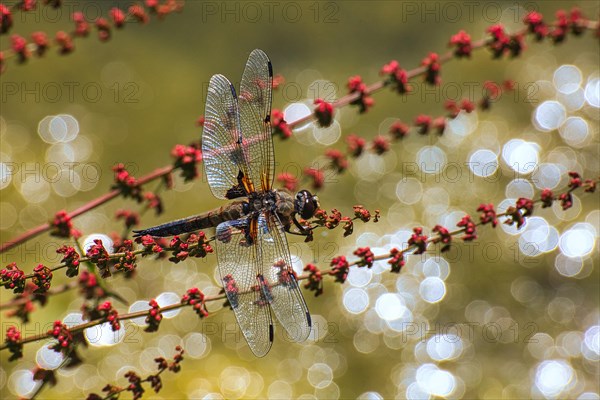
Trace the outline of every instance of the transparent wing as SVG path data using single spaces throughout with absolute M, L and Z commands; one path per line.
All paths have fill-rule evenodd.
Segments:
M 292 340 L 299 342 L 307 338 L 311 329 L 311 317 L 296 279 L 293 273 L 289 249 L 282 225 L 274 214 L 268 214 L 267 216 L 261 215 L 258 221 L 258 241 L 262 251 L 263 273 L 268 279 L 271 289 L 273 299 L 271 306 L 277 318 Z
M 270 120 L 272 96 L 272 85 L 273 75 L 271 63 L 267 55 L 261 50 L 255 49 L 250 54 L 242 77 L 239 96 L 240 123 L 243 135 L 243 144 L 249 167 L 249 172 L 251 180 L 264 191 L 271 189 L 273 182 L 275 162 Z
M 258 241 L 252 242 L 249 238 L 250 227 L 247 219 L 222 222 L 217 228 L 216 233 L 217 239 L 215 240 L 218 260 L 218 267 L 223 286 L 228 299 L 232 307 L 241 330 L 251 350 L 257 357 L 261 357 L 268 353 L 271 347 L 273 339 L 273 324 L 269 305 L 270 299 L 267 292 L 261 290 L 259 278 L 261 262 L 260 245 Z
M 208 182 L 214 196 L 222 199 L 233 198 L 227 194 L 233 188 L 238 187 L 240 171 L 248 176 L 242 149 L 240 145 L 242 141 L 237 98 L 235 89 L 228 79 L 222 75 L 214 75 L 209 83 L 205 109 L 205 120 L 203 129 L 202 142 L 203 162 Z

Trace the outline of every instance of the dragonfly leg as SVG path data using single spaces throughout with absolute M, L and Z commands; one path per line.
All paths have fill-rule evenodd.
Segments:
M 295 215 L 294 214 L 291 218 L 291 219 L 294 224 L 299 231 L 299 232 L 292 231 L 291 228 L 291 224 L 284 226 L 284 228 L 287 233 L 302 236 L 308 236 L 310 233 L 310 231 L 301 225 L 297 220 Z

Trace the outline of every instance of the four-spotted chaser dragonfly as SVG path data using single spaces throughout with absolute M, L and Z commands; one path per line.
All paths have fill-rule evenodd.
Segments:
M 220 276 L 225 292 L 242 332 L 255 356 L 264 356 L 271 348 L 274 332 L 271 309 L 293 341 L 304 341 L 310 333 L 311 318 L 293 271 L 285 232 L 291 232 L 293 223 L 302 234 L 304 230 L 296 219 L 296 214 L 305 219 L 311 218 L 319 206 L 318 199 L 305 189 L 294 196 L 286 191 L 273 189 L 275 161 L 270 117 L 271 111 L 273 71 L 270 60 L 263 51 L 256 49 L 250 54 L 242 77 L 239 95 L 228 79 L 221 75 L 214 75 L 209 82 L 202 139 L 203 164 L 210 189 L 215 197 L 234 201 L 218 209 L 151 228 L 135 232 L 137 236 L 148 235 L 163 237 L 216 227 L 215 245 Z

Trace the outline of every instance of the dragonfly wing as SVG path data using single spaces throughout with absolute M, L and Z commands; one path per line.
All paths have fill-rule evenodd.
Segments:
M 260 272 L 261 256 L 258 242 L 250 240 L 248 233 L 251 228 L 247 219 L 240 219 L 219 224 L 216 231 L 216 246 L 219 272 L 226 295 L 232 307 L 241 330 L 251 350 L 257 357 L 261 357 L 268 353 L 271 347 L 273 339 L 273 326 L 269 303 L 265 297 L 264 292 L 260 290 L 258 277 Z
M 261 214 L 258 220 L 258 242 L 261 246 L 263 267 L 263 273 L 270 283 L 273 300 L 271 306 L 277 318 L 292 340 L 299 342 L 304 341 L 308 336 L 311 329 L 311 317 L 295 276 L 293 272 L 290 254 L 284 230 L 281 223 L 274 214 Z
M 241 81 L 239 97 L 240 123 L 244 139 L 243 143 L 244 151 L 249 167 L 249 172 L 251 180 L 264 191 L 271 189 L 273 182 L 275 162 L 270 118 L 271 114 L 272 90 L 273 75 L 271 62 L 266 54 L 262 50 L 256 49 L 249 56 Z
M 240 183 L 240 176 L 248 175 L 241 145 L 242 140 L 237 96 L 234 87 L 224 75 L 215 75 L 210 79 L 205 109 L 205 120 L 203 129 L 202 142 L 203 162 L 208 182 L 212 192 L 217 198 L 226 199 L 234 198 L 231 194 L 231 190 L 237 188 Z

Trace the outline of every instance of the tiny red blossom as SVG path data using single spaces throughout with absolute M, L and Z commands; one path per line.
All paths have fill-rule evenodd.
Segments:
M 307 264 L 303 270 L 309 273 L 307 281 L 304 285 L 304 288 L 315 292 L 315 297 L 317 297 L 323 293 L 323 279 L 321 271 L 313 264 Z
M 280 74 L 278 74 L 273 77 L 272 86 L 273 89 L 277 89 L 285 83 L 285 78 Z
M 458 227 L 462 227 L 464 230 L 464 234 L 462 237 L 463 241 L 471 241 L 477 239 L 476 228 L 476 224 L 474 223 L 469 215 L 465 215 L 457 224 Z
M 51 270 L 47 267 L 42 264 L 37 264 L 39 265 L 34 268 L 33 273 L 32 281 L 37 287 L 36 292 L 43 293 L 47 292 L 51 285 L 51 281 L 53 276 Z
M 106 301 L 97 307 L 97 311 L 99 312 L 102 319 L 110 324 L 113 331 L 117 331 L 120 329 L 121 325 L 120 325 L 118 312 L 113 308 L 110 301 Z
M 399 273 L 406 263 L 403 256 L 403 252 L 399 250 L 396 248 L 391 248 L 390 253 L 391 257 L 388 263 L 391 267 L 391 272 L 395 273 Z
M 457 58 L 466 57 L 471 57 L 472 47 L 471 39 L 470 35 L 463 30 L 461 30 L 456 34 L 451 37 L 449 45 L 456 48 L 455 49 L 454 53 Z
M 344 233 L 344 237 L 346 237 L 352 234 L 354 225 L 352 219 L 351 219 L 348 217 L 343 217 L 340 221 L 344 223 L 343 227 Z
M 120 28 L 124 26 L 126 18 L 125 13 L 120 9 L 116 7 L 113 7 L 109 12 L 109 14 L 114 23 L 115 27 Z
M 564 10 L 558 10 L 556 13 L 556 20 L 554 24 L 554 29 L 550 32 L 550 36 L 554 43 L 561 43 L 565 39 L 568 32 L 569 22 L 566 11 Z
M 111 275 L 109 265 L 110 260 L 109 255 L 107 251 L 104 247 L 101 239 L 94 239 L 94 245 L 90 246 L 85 255 L 89 258 L 89 261 L 97 265 L 97 266 L 100 271 L 103 278 L 107 277 Z
M 9 7 L 5 6 L 5 5 L 0 3 L 0 33 L 3 34 L 8 32 L 13 25 L 13 19 L 12 14 Z
M 136 4 L 129 7 L 128 12 L 133 18 L 139 22 L 143 23 L 147 23 L 149 19 L 149 18 L 144 9 L 141 5 Z
M 485 81 L 483 84 L 483 89 L 484 89 L 482 98 L 479 103 L 481 110 L 486 110 L 490 108 L 491 104 L 499 99 L 502 93 L 502 87 L 498 84 L 492 81 Z
M 142 384 L 143 381 L 142 378 L 133 371 L 128 371 L 124 376 L 126 377 L 129 383 L 127 390 L 131 392 L 134 400 L 141 399 L 145 391 Z M 103 399 L 104 397 L 97 396 L 100 398 L 98 399 Z M 95 400 L 97 399 L 92 399 Z
M 465 112 L 470 113 L 475 109 L 475 104 L 471 101 L 469 99 L 465 98 L 466 99 L 462 99 L 461 102 L 460 108 L 465 111 Z
M 146 7 L 153 11 L 156 11 L 156 9 L 159 5 L 159 0 L 145 0 L 144 2 Z
M 11 354 L 9 361 L 13 361 L 22 357 L 23 344 L 20 342 L 22 338 L 21 333 L 15 326 L 11 326 L 7 328 L 5 341 L 7 345 L 8 349 Z
M 349 270 L 349 263 L 343 255 L 333 259 L 330 264 L 333 268 L 329 273 L 329 275 L 335 276 L 335 281 L 337 282 L 344 283 L 347 278 Z
M 334 109 L 331 103 L 325 101 L 322 99 L 318 98 L 313 102 L 316 106 L 314 113 L 319 125 L 322 127 L 326 127 L 330 126 L 333 121 L 333 113 Z
M 326 214 L 324 210 L 319 210 L 323 212 L 319 213 L 317 218 L 321 218 L 322 215 L 326 216 L 325 217 L 324 222 L 324 226 L 328 229 L 334 229 L 339 225 L 343 218 L 341 212 L 340 212 L 336 209 L 332 209 L 329 215 Z
M 498 58 L 502 57 L 507 50 L 510 40 L 509 36 L 506 33 L 502 24 L 496 24 L 488 27 L 486 31 L 491 35 L 492 39 L 486 43 L 488 47 L 492 52 L 493 54 L 493 58 Z
M 312 182 L 312 186 L 314 189 L 318 189 L 322 188 L 324 184 L 325 178 L 323 171 L 319 169 L 313 168 L 305 168 L 304 173 L 307 177 L 311 178 Z
M 559 195 L 558 199 L 561 203 L 561 206 L 563 210 L 567 210 L 573 206 L 573 198 L 571 192 L 567 192 L 560 195 Z
M 124 164 L 118 163 L 112 168 L 115 174 L 115 182 L 111 188 L 114 189 L 119 190 L 122 195 L 126 198 L 132 198 L 140 202 L 142 201 L 141 188 L 136 178 L 129 173 L 125 168 Z
M 438 233 L 438 238 L 436 238 L 435 243 L 439 242 L 443 243 L 443 245 L 441 249 L 441 252 L 445 252 L 449 250 L 451 245 L 452 237 L 452 236 L 448 230 L 448 229 L 440 225 L 436 225 L 432 230 L 434 232 Z
M 325 153 L 326 157 L 331 160 L 332 167 L 336 169 L 338 173 L 345 171 L 348 167 L 348 162 L 344 154 L 340 150 L 334 149 L 328 149 Z
M 512 58 L 513 58 L 517 57 L 521 55 L 522 51 L 526 49 L 526 47 L 524 35 L 519 33 L 514 35 L 510 36 L 510 40 L 508 46 L 509 51 Z
M 145 321 L 148 325 L 144 330 L 147 332 L 153 332 L 158 331 L 159 326 L 162 319 L 162 315 L 160 311 L 160 307 L 155 299 L 151 299 L 149 302 L 150 309 L 146 318 Z
M 208 317 L 208 312 L 205 305 L 205 295 L 197 288 L 188 289 L 186 294 L 182 296 L 181 304 L 191 305 L 196 313 L 200 318 Z
M 431 116 L 423 114 L 421 114 L 416 117 L 415 118 L 414 123 L 418 128 L 418 132 L 423 135 L 427 134 L 429 131 L 432 121 L 432 120 Z
M 158 215 L 162 214 L 163 210 L 163 205 L 161 197 L 156 193 L 154 192 L 146 192 L 143 197 L 147 205 L 148 209 L 153 209 L 155 210 L 155 214 Z
M 80 232 L 73 228 L 72 219 L 65 210 L 61 210 L 56 213 L 51 223 L 50 223 L 53 229 L 50 234 L 53 236 L 64 238 L 73 237 L 77 238 L 80 236 Z
M 70 35 L 63 31 L 58 31 L 55 35 L 55 40 L 59 47 L 59 53 L 64 55 L 71 53 L 75 49 L 74 45 L 73 40 Z
M 286 189 L 293 192 L 297 190 L 298 186 L 298 179 L 293 175 L 289 173 L 280 173 L 276 178 L 277 182 L 281 183 L 285 189 Z
M 425 252 L 427 248 L 427 236 L 422 234 L 423 229 L 419 227 L 413 228 L 413 233 L 409 239 L 407 244 L 417 247 L 413 254 L 421 254 Z
M 570 190 L 574 190 L 582 186 L 582 180 L 580 176 L 577 172 L 571 171 L 567 173 L 569 174 L 570 180 L 568 186 Z
M 449 99 L 447 100 L 446 100 L 444 104 L 444 108 L 449 111 L 449 116 L 453 118 L 457 116 L 460 112 L 460 108 L 456 101 Z
M 136 238 L 136 243 L 140 243 L 144 246 L 144 250 L 143 255 L 148 255 L 154 253 L 160 253 L 163 251 L 162 247 L 158 245 L 153 237 L 149 235 L 144 235 L 144 236 Z
M 410 129 L 409 125 L 406 124 L 398 120 L 391 125 L 389 129 L 389 132 L 394 139 L 401 139 L 407 136 L 408 136 L 409 131 Z
M 273 130 L 273 134 L 280 136 L 281 139 L 286 139 L 292 136 L 292 130 L 284 119 L 284 115 L 282 111 L 277 109 L 273 109 L 271 113 L 271 125 Z
M 35 44 L 36 48 L 36 52 L 37 56 L 43 56 L 48 48 L 49 44 L 49 40 L 47 34 L 44 32 L 39 31 L 37 32 L 33 32 L 31 35 L 32 42 Z
M 175 160 L 173 165 L 174 169 L 181 169 L 181 175 L 184 179 L 184 182 L 188 182 L 199 176 L 197 166 L 202 160 L 202 153 L 199 147 L 194 145 L 188 146 L 177 144 L 171 151 L 171 155 Z
M 494 228 L 497 226 L 498 222 L 495 209 L 494 210 L 494 205 L 490 203 L 491 204 L 480 204 L 476 211 L 481 212 L 480 217 L 480 222 L 483 224 L 491 223 Z
M 523 226 L 525 222 L 525 218 L 524 218 L 520 209 L 512 206 L 509 206 L 505 212 L 507 219 L 503 222 L 506 224 L 510 226 L 514 225 L 515 224 L 517 225 L 517 229 L 519 229 Z
M 395 89 L 399 94 L 403 94 L 411 91 L 412 89 L 408 83 L 408 75 L 406 70 L 402 69 L 399 64 L 395 59 L 386 64 L 382 67 L 380 73 L 382 75 L 389 75 L 390 79 L 390 83 L 395 84 Z
M 536 38 L 536 40 L 540 41 L 547 36 L 549 31 L 546 25 L 543 20 L 543 17 L 541 13 L 534 11 L 532 11 L 525 16 L 523 21 L 528 25 L 528 32 L 534 34 Z
M 348 150 L 349 154 L 353 157 L 357 157 L 361 155 L 364 149 L 367 141 L 363 138 L 354 134 L 350 134 L 346 139 L 348 146 Z
M 186 243 L 190 245 L 189 250 L 189 257 L 203 258 L 214 251 L 207 238 L 205 233 L 201 231 L 196 234 L 191 234 L 187 239 Z
M 122 253 L 115 261 L 114 268 L 119 271 L 125 272 L 127 277 L 131 277 L 136 267 L 136 256 L 133 250 L 133 240 L 125 239 L 121 245 L 115 248 L 117 249 L 117 253 Z
M 371 213 L 365 208 L 361 205 L 355 205 L 354 207 L 353 205 L 354 216 L 364 222 L 366 222 L 370 221 L 371 217 Z
M 381 135 L 379 135 L 374 138 L 372 143 L 372 147 L 371 147 L 376 154 L 381 155 L 388 151 L 390 147 L 390 144 L 387 138 Z
M 98 37 L 100 41 L 106 41 L 110 39 L 111 37 L 111 28 L 108 22 L 105 18 L 101 17 L 97 19 L 96 18 L 95 25 L 98 31 Z
M 526 198 L 519 198 L 516 203 L 516 207 L 519 209 L 524 210 L 523 215 L 525 217 L 529 216 L 533 214 L 534 205 L 533 200 Z
M 553 203 L 554 199 L 554 195 L 552 191 L 550 189 L 546 188 L 542 190 L 541 194 L 542 208 L 544 208 L 551 207 Z
M 362 247 L 364 248 L 359 248 L 352 253 L 360 258 L 360 261 L 356 264 L 360 267 L 362 267 L 366 266 L 370 269 L 372 267 L 375 260 L 375 257 L 373 253 L 369 247 Z
M 70 246 L 64 245 L 55 251 L 59 254 L 63 254 L 63 258 L 61 260 L 67 267 L 66 275 L 69 277 L 74 277 L 79 274 L 80 256 L 74 248 Z
M 0 276 L 4 284 L 3 283 L 4 288 L 12 290 L 15 294 L 23 292 L 25 287 L 26 281 L 25 274 L 22 270 L 17 267 L 15 262 L 9 264 L 4 268 L 0 272 Z
M 590 193 L 594 193 L 596 189 L 597 184 L 595 180 L 590 179 L 586 179 L 584 182 L 584 186 L 585 186 L 584 192 Z
M 31 11 L 35 10 L 36 6 L 36 0 L 21 0 L 19 4 L 18 2 L 18 7 L 23 11 Z
M 360 95 L 349 104 L 353 105 L 357 105 L 359 108 L 359 113 L 365 113 L 370 108 L 374 105 L 374 99 L 368 95 L 367 91 L 367 87 L 360 76 L 356 75 L 349 78 L 347 84 L 350 94 L 357 93 Z
M 140 220 L 140 217 L 138 213 L 130 210 L 121 209 L 116 211 L 115 216 L 116 220 L 123 220 L 127 229 L 138 225 Z
M 426 57 L 422 60 L 421 65 L 427 68 L 424 79 L 426 83 L 433 85 L 441 85 L 441 80 L 440 73 L 441 65 L 439 61 L 439 55 L 432 52 Z
M 21 63 L 25 62 L 30 56 L 30 52 L 27 45 L 27 40 L 23 37 L 14 33 L 11 37 L 11 48 L 14 53 L 18 56 L 18 62 Z
M 573 35 L 578 36 L 582 34 L 585 30 L 586 19 L 582 15 L 581 10 L 577 7 L 573 7 L 570 13 L 569 22 Z
M 88 300 L 99 300 L 107 296 L 104 290 L 100 285 L 95 275 L 87 271 L 82 271 L 79 277 L 79 283 L 80 293 Z
M 58 342 L 48 347 L 51 349 L 66 356 L 70 354 L 73 348 L 74 342 L 74 338 L 67 325 L 63 323 L 59 320 L 54 322 L 52 329 L 48 331 L 48 334 L 55 338 Z
M 87 22 L 83 12 L 77 11 L 72 14 L 72 19 L 75 23 L 75 28 L 74 35 L 80 37 L 86 37 L 90 31 L 90 27 L 88 22 Z M 58 41 L 58 36 L 57 39 Z
M 432 128 L 439 134 L 437 135 L 441 135 L 444 133 L 446 126 L 446 118 L 442 116 L 435 118 L 432 122 Z

